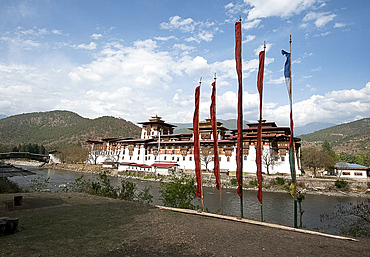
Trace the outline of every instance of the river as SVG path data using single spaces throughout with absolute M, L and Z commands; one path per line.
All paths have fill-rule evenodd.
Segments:
M 305 199 L 301 205 L 304 211 L 303 220 L 303 225 L 308 229 L 317 229 L 333 233 L 338 232 L 338 228 L 332 226 L 328 228 L 329 222 L 323 223 L 320 220 L 320 214 L 329 214 L 334 212 L 336 206 L 340 204 L 356 203 L 359 199 L 354 197 L 344 197 L 328 196 L 307 194 Z M 48 190 L 54 192 L 62 189 L 61 185 L 73 182 L 82 175 L 87 179 L 93 180 L 97 179 L 98 175 L 90 173 L 83 173 L 65 170 L 49 169 L 34 167 L 23 167 L 37 174 L 25 177 L 19 176 L 10 179 L 23 187 L 27 187 L 33 179 L 39 178 L 40 181 L 49 178 Z M 293 198 L 287 193 L 281 193 L 263 192 L 263 211 L 264 221 L 286 225 L 293 226 Z M 244 217 L 247 218 L 260 221 L 261 217 L 261 208 L 256 196 L 258 192 L 249 190 L 243 192 Z M 225 215 L 240 216 L 240 199 L 235 189 L 222 189 L 223 212 Z M 219 212 L 220 208 L 220 195 L 218 190 L 214 188 L 204 188 L 204 204 L 207 211 L 214 213 Z M 153 196 L 153 204 L 159 205 L 163 205 L 159 193 L 159 182 L 138 180 L 130 179 L 137 184 L 138 191 L 142 190 L 145 186 L 150 187 L 150 192 Z M 112 185 L 119 186 L 121 178 L 115 177 L 110 177 Z M 200 200 L 196 199 L 193 204 L 201 206 Z

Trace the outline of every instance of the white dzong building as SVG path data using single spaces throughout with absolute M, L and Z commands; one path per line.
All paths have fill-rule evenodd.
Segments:
M 142 126 L 141 139 L 123 138 L 111 138 L 99 140 L 88 140 L 89 150 L 89 157 L 88 162 L 94 164 L 113 164 L 118 165 L 118 170 L 134 170 L 149 171 L 165 174 L 170 170 L 176 170 L 193 171 L 195 167 L 193 150 L 194 148 L 194 139 L 192 133 L 186 134 L 173 134 L 175 126 L 164 122 L 161 117 L 155 116 L 145 122 L 141 122 Z M 289 155 L 288 146 L 289 148 L 290 131 L 290 127 L 277 127 L 274 122 L 262 122 L 262 129 L 263 153 L 263 168 L 262 172 L 271 174 L 282 173 L 290 173 Z M 236 171 L 237 130 L 229 131 L 227 128 L 223 127 L 221 122 L 217 122 L 218 142 L 220 169 L 222 173 L 227 173 L 232 171 Z M 247 128 L 243 129 L 243 172 L 250 173 L 256 173 L 256 162 L 255 164 L 256 153 L 257 127 L 258 123 L 249 123 Z M 212 129 L 210 119 L 206 119 L 206 121 L 199 124 L 200 142 L 201 153 L 202 165 L 202 169 L 213 170 L 213 159 L 207 154 L 213 151 L 213 142 Z M 297 152 L 300 148 L 299 138 L 294 138 L 295 146 L 295 163 L 297 174 L 300 174 Z

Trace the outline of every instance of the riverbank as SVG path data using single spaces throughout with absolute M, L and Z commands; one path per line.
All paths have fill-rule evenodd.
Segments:
M 0 244 L 0 256 L 82 256 L 137 256 L 285 256 L 289 255 L 300 256 L 364 256 L 368 255 L 370 239 L 358 238 L 357 242 L 301 233 L 234 221 L 162 210 L 152 206 L 91 195 L 72 193 L 28 193 L 23 195 L 23 204 L 15 207 L 13 211 L 5 211 L 0 209 L 0 216 L 19 218 L 19 232 L 8 236 L 1 237 Z M 8 200 L 19 194 L 1 194 L 0 201 Z
M 356 180 L 346 179 L 348 186 L 345 190 L 340 190 L 335 187 L 335 182 L 338 178 L 324 178 L 298 177 L 297 180 L 298 187 L 307 189 L 307 194 L 334 196 L 362 197 L 369 198 L 370 196 L 370 191 L 368 188 L 369 179 Z M 70 170 L 78 172 L 97 173 L 108 171 L 110 175 L 126 178 L 135 179 L 142 179 L 149 180 L 158 181 L 164 177 L 156 178 L 144 172 L 121 172 L 119 173 L 117 169 L 108 168 L 104 168 L 99 165 L 79 164 L 46 164 L 45 168 L 61 169 Z M 279 175 L 264 175 L 263 190 L 265 192 L 272 192 L 287 193 L 287 188 L 289 188 L 290 179 L 289 176 Z M 222 188 L 233 189 L 237 189 L 236 185 L 234 185 L 235 176 L 222 175 L 221 178 Z M 244 190 L 250 190 L 254 191 L 258 188 L 252 184 L 256 180 L 256 176 L 253 174 L 244 175 Z M 208 187 L 215 187 L 215 179 L 213 174 L 203 174 L 203 186 Z M 285 181 L 283 185 L 278 185 L 275 178 L 283 178 Z M 191 172 L 186 175 L 195 176 Z
M 370 198 L 369 179 L 346 179 L 348 186 L 344 189 L 341 190 L 336 188 L 335 181 L 339 178 L 316 178 L 301 176 L 297 178 L 297 184 L 299 188 L 304 188 L 307 190 L 307 194 L 333 196 L 355 197 L 362 198 Z M 104 168 L 100 165 L 80 164 L 55 164 L 46 164 L 42 167 L 53 169 L 67 170 L 84 173 L 93 173 L 98 174 L 105 171 L 108 171 L 108 175 L 132 179 L 158 181 L 164 177 L 154 177 L 151 173 L 139 172 L 120 172 L 116 169 L 110 168 Z M 272 192 L 287 193 L 287 189 L 289 188 L 290 176 L 286 175 L 264 175 L 263 186 L 263 192 Z M 255 185 L 256 177 L 254 174 L 248 174 L 243 177 L 244 190 L 249 190 L 254 191 L 258 189 Z M 236 179 L 234 176 L 221 175 L 222 188 L 233 189 L 237 188 L 235 183 Z M 215 180 L 214 175 L 206 172 L 203 176 L 203 186 L 208 187 L 215 187 Z M 8 163 L 12 163 L 13 165 L 28 166 L 41 166 L 43 163 L 33 161 L 29 162 L 13 160 L 7 160 Z M 277 178 L 285 183 L 281 184 L 277 183 Z M 186 173 L 190 176 L 194 176 L 194 173 Z

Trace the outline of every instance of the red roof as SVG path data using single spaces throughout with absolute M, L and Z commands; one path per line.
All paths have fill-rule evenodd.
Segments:
M 153 167 L 162 168 L 170 168 L 174 166 L 180 166 L 176 163 L 156 163 L 152 164 Z

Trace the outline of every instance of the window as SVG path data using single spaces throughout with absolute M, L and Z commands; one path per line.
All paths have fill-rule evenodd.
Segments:
M 156 160 L 156 158 L 158 157 L 154 156 L 154 160 Z
M 231 161 L 230 160 L 230 157 L 227 157 L 227 162 Z
M 174 160 L 174 156 L 173 155 L 172 160 Z
M 132 158 L 132 156 L 130 156 L 130 161 Z
M 166 156 L 164 156 L 164 160 L 166 160 Z
M 137 160 L 139 160 L 139 156 L 138 155 Z
M 192 157 L 190 155 L 189 160 L 190 161 L 192 161 Z
M 219 157 L 219 161 L 221 162 L 221 157 Z
M 150 160 L 150 156 L 148 156 L 148 160 Z
M 350 174 L 350 172 L 343 172 L 343 175 L 345 175 L 349 176 Z
M 283 161 L 285 161 L 285 156 L 281 156 L 281 161 L 285 162 Z
M 177 161 L 178 163 L 180 158 L 178 157 L 177 157 Z
M 183 157 L 183 161 L 185 161 L 185 157 Z
M 244 155 L 244 160 L 247 160 L 247 155 Z
M 140 153 L 140 149 L 138 149 L 138 156 Z
M 354 175 L 357 176 L 362 176 L 362 172 L 355 172 Z

